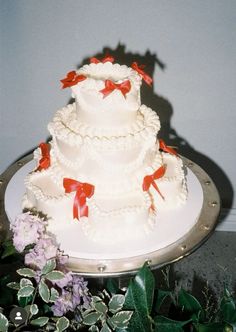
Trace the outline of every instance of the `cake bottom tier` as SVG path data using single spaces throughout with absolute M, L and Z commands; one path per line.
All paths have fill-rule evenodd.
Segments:
M 141 239 L 147 237 L 152 231 L 158 216 L 158 212 L 162 210 L 169 210 L 177 208 L 185 203 L 187 196 L 186 181 L 181 158 L 177 158 L 169 154 L 163 153 L 163 162 L 166 166 L 168 171 L 165 176 L 158 180 L 158 187 L 164 198 L 164 200 L 152 185 L 148 192 L 141 189 L 119 195 L 113 195 L 102 197 L 93 196 L 86 202 L 89 212 L 87 217 L 81 217 L 79 221 L 73 218 L 73 208 L 75 196 L 75 191 L 65 195 L 63 187 L 59 189 L 53 182 L 50 177 L 50 170 L 32 173 L 28 176 L 25 195 L 23 201 L 23 208 L 35 208 L 48 216 L 49 221 L 47 229 L 53 233 L 71 228 L 75 231 L 82 232 L 91 240 L 98 243 L 111 244 L 114 240 L 118 243 L 126 243 L 130 238 Z

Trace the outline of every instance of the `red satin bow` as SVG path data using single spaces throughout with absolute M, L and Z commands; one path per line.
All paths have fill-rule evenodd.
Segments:
M 145 65 L 142 65 L 138 66 L 137 62 L 133 62 L 131 66 L 131 68 L 138 72 L 141 77 L 142 75 L 143 80 L 150 86 L 151 86 L 153 81 L 151 77 L 146 73 L 145 72 L 143 69 L 145 68 Z
M 115 59 L 113 59 L 115 58 L 109 55 L 106 56 L 102 59 L 100 60 L 95 57 L 90 58 L 90 63 L 96 63 L 94 64 L 109 62 L 113 63 Z
M 145 176 L 143 180 L 143 191 L 148 191 L 151 185 L 153 185 L 153 186 L 162 198 L 163 200 L 164 198 L 164 197 L 161 193 L 155 181 L 156 180 L 164 176 L 166 169 L 166 165 L 162 165 L 159 169 L 156 170 L 153 174 Z
M 86 183 L 82 183 L 73 179 L 68 178 L 64 178 L 63 180 L 63 184 L 66 193 L 70 193 L 74 191 L 76 191 L 76 192 L 73 205 L 73 218 L 79 220 L 80 218 L 85 216 L 88 217 L 88 207 L 86 204 L 86 198 L 90 198 L 94 193 L 94 186 L 90 184 Z
M 39 165 L 36 171 L 41 171 L 43 169 L 47 169 L 50 165 L 50 153 L 49 144 L 45 143 L 40 143 L 39 148 L 40 146 L 42 158 L 39 161 Z
M 178 155 L 176 151 L 172 148 L 166 145 L 164 141 L 161 139 L 159 141 L 159 146 L 160 150 L 164 151 L 165 152 L 169 153 L 173 155 L 177 155 L 176 156 Z
M 77 75 L 75 71 L 72 71 L 66 74 L 68 75 L 63 79 L 59 81 L 63 84 L 62 89 L 73 86 L 82 81 L 86 79 L 86 76 L 82 75 Z
M 102 93 L 103 93 L 103 98 L 105 98 L 107 96 L 116 89 L 120 90 L 121 92 L 124 96 L 125 97 L 128 92 L 129 92 L 131 88 L 131 84 L 129 80 L 127 80 L 119 84 L 117 84 L 110 80 L 105 80 L 105 88 L 99 91 Z

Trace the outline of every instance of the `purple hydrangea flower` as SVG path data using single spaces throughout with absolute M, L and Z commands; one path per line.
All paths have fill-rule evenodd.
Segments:
M 26 212 L 18 215 L 15 220 L 11 225 L 11 229 L 13 232 L 13 242 L 15 247 L 17 251 L 22 252 L 25 248 L 27 245 L 36 243 L 45 231 L 46 223 L 46 222 L 37 216 L 30 214 L 30 212 Z
M 34 247 L 34 248 L 29 251 L 30 252 L 25 255 L 25 265 L 29 266 L 36 269 L 42 269 L 48 260 L 57 256 L 58 248 L 58 246 L 54 238 L 50 237 L 43 237 L 45 238 L 40 238 Z
M 82 309 L 82 308 L 86 309 L 89 307 L 91 300 L 87 286 L 87 284 L 82 277 L 76 275 L 69 272 L 66 277 L 64 281 L 64 286 L 61 291 L 61 294 L 55 302 L 55 303 L 51 308 L 55 316 L 61 316 L 65 314 L 69 311 L 75 311 L 76 308 Z M 67 284 L 65 283 L 67 279 Z

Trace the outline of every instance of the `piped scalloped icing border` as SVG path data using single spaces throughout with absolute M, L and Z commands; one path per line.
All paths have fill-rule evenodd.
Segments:
M 76 73 L 79 75 L 83 75 L 88 78 L 82 82 L 83 86 L 89 89 L 95 89 L 93 88 L 99 89 L 104 86 L 104 80 L 112 80 L 113 82 L 120 83 L 125 80 L 129 79 L 136 89 L 139 89 L 142 83 L 142 78 L 136 71 L 129 67 L 125 65 L 121 65 L 116 63 L 114 64 L 110 62 L 100 63 L 96 64 L 92 63 L 91 64 L 87 64 L 80 68 Z
M 136 121 L 131 125 L 119 128 L 98 128 L 89 126 L 78 122 L 76 112 L 76 103 L 70 104 L 56 112 L 52 122 L 49 123 L 48 128 L 52 136 L 55 136 L 59 139 L 66 141 L 71 146 L 77 146 L 83 143 L 91 143 L 102 148 L 107 148 L 108 145 L 112 145 L 116 150 L 121 145 L 127 145 L 131 138 L 133 144 L 138 138 L 146 139 L 150 135 L 156 135 L 160 129 L 160 123 L 158 115 L 150 108 L 144 105 L 141 106 L 138 112 Z M 116 144 L 115 148 L 113 144 Z

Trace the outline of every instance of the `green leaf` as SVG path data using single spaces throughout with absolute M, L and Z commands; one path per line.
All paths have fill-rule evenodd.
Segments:
M 181 289 L 179 293 L 178 299 L 178 303 L 181 308 L 185 311 L 189 312 L 194 320 L 197 321 L 198 321 L 200 314 L 204 313 L 203 312 L 203 310 L 200 304 L 195 297 L 194 297 L 183 289 Z
M 191 319 L 186 321 L 178 321 L 172 320 L 168 318 L 161 316 L 160 317 L 159 315 L 154 318 L 155 324 L 156 322 L 155 332 L 181 332 L 185 331 L 181 328 L 183 327 L 187 324 L 192 321 Z
M 171 298 L 172 293 L 170 291 L 166 291 L 159 289 L 158 289 L 157 293 L 157 297 L 155 305 L 155 308 L 156 312 L 159 312 L 162 305 L 166 298 L 170 296 Z
M 30 312 L 32 315 L 36 315 L 37 314 L 39 310 L 37 304 L 34 304 L 30 305 L 30 306 L 29 310 L 30 308 Z
M 115 294 L 117 295 L 113 295 L 108 304 L 109 310 L 113 313 L 115 313 L 122 309 L 123 305 L 125 301 L 125 296 L 121 294 Z
M 236 323 L 236 314 L 235 303 L 233 301 L 229 301 L 231 302 L 225 303 L 222 307 L 221 305 L 221 309 L 223 316 L 224 320 L 229 323 L 234 324 Z
M 9 324 L 7 319 L 1 312 L 0 315 L 0 331 L 3 332 L 7 332 L 8 330 L 8 326 Z
M 83 317 L 83 319 L 82 323 L 86 325 L 93 325 L 99 320 L 102 315 L 102 313 L 94 312 L 92 312 L 88 314 Z
M 132 316 L 133 312 L 134 311 L 120 311 L 110 318 L 109 321 L 113 327 L 114 326 L 116 328 L 125 328 L 127 327 L 130 320 Z
M 17 294 L 18 298 L 23 297 L 29 297 L 33 293 L 35 288 L 33 286 L 29 285 L 25 286 L 21 288 L 20 289 Z
M 5 276 L 0 277 L 0 306 L 3 306 L 4 308 L 12 304 L 14 300 L 14 295 L 12 289 L 10 289 L 7 285 L 9 282 L 11 278 L 9 275 L 5 275 Z
M 106 284 L 106 288 L 112 295 L 117 293 L 119 290 L 118 284 L 116 280 L 113 278 L 109 278 Z
M 50 292 L 48 287 L 43 280 L 44 279 L 42 279 L 39 284 L 39 293 L 44 302 L 48 303 L 50 298 Z
M 149 268 L 145 264 L 139 271 L 135 277 L 133 281 L 132 279 L 125 295 L 125 302 L 123 308 L 129 310 L 133 310 L 134 312 L 130 321 L 128 330 L 138 332 L 146 332 L 151 331 L 152 325 L 150 315 L 152 308 L 154 292 L 154 278 L 152 273 Z
M 20 288 L 27 286 L 33 286 L 32 282 L 31 281 L 31 280 L 24 278 L 23 277 L 20 281 Z
M 61 332 L 65 330 L 69 327 L 70 323 L 68 319 L 67 318 L 63 316 L 64 317 L 60 317 L 57 322 L 56 325 L 57 330 L 56 330 L 57 332 Z
M 45 326 L 48 322 L 49 318 L 47 317 L 39 317 L 35 319 L 30 322 L 32 325 L 41 326 L 39 327 Z
M 7 284 L 7 288 L 8 287 L 15 290 L 19 290 L 20 288 L 20 284 L 16 282 L 11 282 Z
M 112 332 L 112 331 L 108 325 L 106 324 L 108 323 L 105 323 L 100 331 L 101 332 Z
M 63 279 L 65 276 L 65 274 L 63 272 L 59 271 L 55 271 L 57 270 L 50 272 L 49 273 L 45 275 L 45 278 L 51 281 L 54 281 Z
M 56 261 L 55 259 L 52 259 L 48 260 L 42 270 L 42 273 L 43 275 L 48 273 L 52 271 L 56 268 Z
M 106 312 L 107 314 L 108 309 L 105 303 L 101 301 L 94 301 L 96 302 L 92 302 L 94 303 L 92 304 L 94 308 L 97 312 L 105 314 Z
M 10 240 L 3 242 L 3 254 L 2 252 L 1 258 L 3 259 L 12 255 L 18 253 L 18 252 L 14 246 L 11 240 Z
M 18 269 L 16 272 L 20 275 L 25 277 L 29 277 L 30 278 L 35 277 L 35 271 L 31 269 L 27 268 L 20 268 L 22 269 Z
M 197 332 L 223 332 L 223 331 L 227 332 L 228 331 L 224 329 L 225 325 L 224 323 L 218 322 L 219 323 L 214 323 L 198 324 L 194 324 L 195 327 Z
M 91 332 L 99 332 L 99 330 L 97 326 L 95 325 L 94 325 L 90 327 L 88 331 Z
M 52 286 L 51 291 L 50 302 L 55 302 L 59 296 L 59 295 L 58 291 L 54 288 Z

